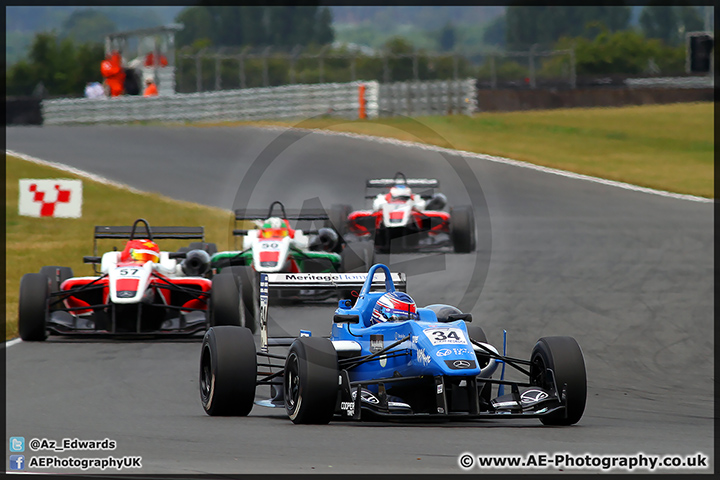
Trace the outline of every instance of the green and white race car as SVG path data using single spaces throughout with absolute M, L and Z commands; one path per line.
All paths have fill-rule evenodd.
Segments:
M 232 234 L 243 239 L 241 249 L 214 253 L 211 259 L 211 268 L 214 274 L 233 274 L 241 285 L 245 324 L 251 331 L 256 331 L 256 320 L 259 316 L 259 273 L 286 273 L 309 274 L 348 272 L 366 272 L 374 263 L 374 248 L 372 242 L 358 242 L 349 244 L 331 227 L 328 215 L 323 211 L 307 211 L 287 213 L 282 203 L 274 201 L 267 212 L 254 210 L 239 210 L 235 212 L 235 222 L 254 221 L 257 229 L 234 229 Z M 336 295 L 342 298 L 351 298 L 351 291 L 330 292 L 326 290 L 299 289 L 283 291 L 276 299 L 295 301 L 324 300 Z M 323 222 L 324 227 L 314 230 L 304 230 L 290 227 L 290 220 L 301 222 Z M 274 214 L 275 206 L 280 211 Z

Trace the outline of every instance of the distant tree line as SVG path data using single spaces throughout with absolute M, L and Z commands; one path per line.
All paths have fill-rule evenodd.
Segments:
M 698 7 L 682 4 L 672 6 L 652 2 L 641 10 L 637 28 L 629 28 L 631 8 L 623 6 L 509 6 L 504 14 L 484 26 L 483 34 L 486 45 L 496 45 L 499 50 L 526 51 L 536 44 L 545 50 L 575 48 L 576 74 L 641 73 L 645 72 L 682 73 L 684 64 L 684 32 L 703 29 L 702 11 Z M 220 47 L 273 46 L 273 50 L 289 51 L 298 44 L 310 52 L 316 52 L 334 40 L 331 9 L 325 7 L 306 5 L 274 7 L 262 6 L 215 6 L 202 1 L 199 5 L 184 8 L 175 19 L 186 27 L 176 35 L 176 45 L 196 53 L 207 46 L 214 50 Z M 104 56 L 102 38 L 118 28 L 105 14 L 93 9 L 81 9 L 65 18 L 61 33 L 39 33 L 34 38 L 27 57 L 6 69 L 6 95 L 31 94 L 40 82 L 50 95 L 81 95 L 86 82 L 102 80 L 98 67 Z M 488 74 L 489 66 L 470 62 L 469 58 L 454 59 L 454 52 L 458 51 L 460 26 L 447 21 L 441 28 L 430 32 L 443 55 L 427 55 L 403 38 L 391 37 L 381 48 L 392 55 L 387 60 L 355 52 L 356 78 L 382 80 L 389 69 L 391 81 L 412 79 L 417 71 L 421 79 L 450 78 L 456 73 L 462 77 Z M 321 67 L 317 58 L 298 59 L 291 70 L 287 57 L 277 56 L 268 59 L 267 68 L 257 59 L 248 60 L 245 69 L 248 87 L 264 84 L 309 83 L 324 81 L 349 81 L 351 61 L 347 58 L 332 58 L 333 53 L 350 54 L 349 50 L 325 50 L 327 57 Z M 178 88 L 194 92 L 197 63 L 193 60 L 178 60 Z M 554 57 L 540 61 L 536 71 L 541 74 L 568 74 L 568 58 Z M 222 88 L 237 88 L 240 74 L 237 62 L 222 62 Z M 527 62 L 510 60 L 497 65 L 496 72 L 511 75 L 527 75 Z M 201 63 L 202 89 L 213 89 L 214 63 L 210 58 Z M 393 56 L 419 54 L 415 64 L 412 58 L 393 58 Z
M 186 7 L 177 17 L 177 21 L 185 26 L 177 35 L 176 40 L 178 46 L 192 45 L 213 46 L 271 45 L 278 47 L 291 47 L 297 45 L 324 45 L 332 42 L 334 38 L 331 10 L 327 7 L 309 6 L 201 6 Z

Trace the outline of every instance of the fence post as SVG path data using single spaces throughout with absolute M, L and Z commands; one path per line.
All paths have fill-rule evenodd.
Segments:
M 242 89 L 246 88 L 245 64 L 244 60 L 249 47 L 246 46 L 241 53 L 238 58 L 239 62 L 239 72 L 240 88 Z
M 530 89 L 536 89 L 535 72 L 535 63 L 534 61 L 535 51 L 538 44 L 537 43 L 532 45 L 528 53 L 529 71 Z
M 573 45 L 570 50 L 570 87 L 575 90 L 577 81 L 576 76 L 576 63 L 575 50 L 575 46 Z
M 221 55 L 224 47 L 220 47 L 215 55 L 215 90 L 217 91 L 221 90 Z
M 196 92 L 202 92 L 202 55 L 206 49 L 202 49 L 196 53 Z
M 319 61 L 319 83 L 324 83 L 324 57 L 325 53 L 330 46 L 329 44 L 324 46 L 321 50 L 318 55 Z
M 453 78 L 456 82 L 457 81 L 459 76 L 459 63 L 458 54 L 456 53 L 454 54 L 453 55 Z
M 290 69 L 289 74 L 290 80 L 290 84 L 296 84 L 295 73 L 295 64 L 299 53 L 302 48 L 300 45 L 296 45 L 293 49 L 290 55 Z
M 351 58 L 350 70 L 351 68 L 351 80 L 352 82 L 356 81 L 356 62 L 357 54 L 358 53 L 354 52 Z
M 490 56 L 491 78 L 491 88 L 496 90 L 497 86 L 497 81 L 496 62 L 496 58 L 494 54 Z
M 413 66 L 412 64 L 413 72 L 413 77 L 415 81 L 419 81 L 419 78 L 418 55 L 417 51 L 414 51 L 413 54 L 412 58 Z
M 388 60 L 389 52 L 382 52 L 384 53 L 383 58 L 383 82 L 385 83 L 389 83 L 390 81 L 390 74 Z
M 269 84 L 268 59 L 269 53 L 272 47 L 268 46 L 264 50 L 262 54 L 263 70 L 262 74 L 263 78 L 263 86 L 268 88 Z

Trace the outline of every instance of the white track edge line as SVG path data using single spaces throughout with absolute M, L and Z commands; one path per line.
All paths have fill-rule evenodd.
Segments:
M 703 203 L 713 203 L 715 199 L 692 195 L 682 194 L 649 188 L 618 181 L 610 180 L 549 167 L 542 166 L 509 158 L 453 149 L 415 142 L 362 134 L 296 127 L 264 126 L 257 127 L 270 130 L 291 130 L 318 133 L 325 135 L 352 138 L 399 146 L 415 148 L 442 153 L 458 154 L 464 157 L 479 159 L 507 165 L 511 165 L 574 179 L 592 182 L 624 189 L 666 197 Z
M 135 193 L 147 193 L 136 189 L 128 185 L 113 181 L 104 177 L 63 164 L 55 162 L 44 160 L 25 154 L 8 149 L 6 149 L 6 155 L 10 155 L 34 163 L 54 168 L 71 173 L 84 178 L 95 181 L 99 183 L 114 186 Z

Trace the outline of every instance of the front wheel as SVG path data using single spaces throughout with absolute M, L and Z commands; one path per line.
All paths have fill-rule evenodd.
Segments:
M 338 390 L 338 368 L 337 353 L 330 340 L 319 337 L 300 337 L 293 342 L 286 359 L 283 384 L 286 413 L 295 424 L 328 424 L 334 413 Z
M 585 408 L 587 391 L 586 372 L 583 354 L 578 344 L 574 338 L 566 336 L 541 337 L 532 350 L 530 372 L 530 383 L 555 394 L 555 384 L 561 395 L 565 388 L 566 412 L 560 411 L 541 417 L 541 422 L 546 425 L 571 425 L 577 423 L 582 416 Z M 552 377 L 548 370 L 553 371 L 555 382 Z
M 246 328 L 235 326 L 221 326 L 209 328 L 202 341 L 199 384 L 202 406 L 207 414 L 213 416 L 247 416 L 253 407 L 256 387 L 257 367 L 255 345 L 252 333 Z
M 46 323 L 48 308 L 48 303 L 50 288 L 50 282 L 48 278 L 45 274 L 37 273 L 28 273 L 23 276 L 20 283 L 18 319 L 18 325 L 20 337 L 25 341 L 43 341 L 47 338 Z
M 454 251 L 457 253 L 469 253 L 475 250 L 476 246 L 475 225 L 474 213 L 470 206 L 461 206 L 452 209 L 450 221 L 450 230 Z
M 241 284 L 239 286 L 239 278 L 234 275 L 228 274 L 219 274 L 212 279 L 211 296 L 209 306 L 209 312 L 210 326 L 230 325 L 241 326 L 242 324 L 241 312 L 242 304 L 240 297 Z

